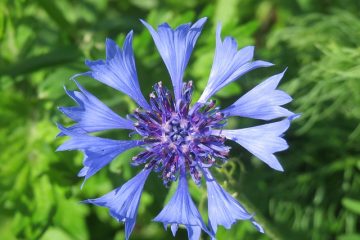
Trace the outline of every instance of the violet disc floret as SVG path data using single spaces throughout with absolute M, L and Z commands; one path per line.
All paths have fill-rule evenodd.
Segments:
M 90 68 L 88 72 L 77 74 L 71 78 L 75 81 L 81 92 L 64 90 L 76 102 L 77 106 L 69 107 L 60 107 L 59 110 L 75 122 L 72 126 L 65 127 L 58 123 L 60 131 L 59 136 L 69 136 L 71 139 L 59 146 L 58 151 L 71 150 L 79 150 L 84 153 L 83 167 L 78 175 L 86 180 L 95 174 L 125 151 L 137 147 L 144 149 L 130 161 L 133 166 L 143 166 L 143 170 L 120 187 L 99 198 L 86 200 L 84 202 L 108 208 L 112 217 L 125 223 L 125 236 L 128 240 L 135 225 L 137 212 L 145 182 L 152 171 L 156 172 L 162 179 L 165 186 L 177 181 L 178 188 L 170 200 L 154 220 L 170 226 L 174 236 L 180 224 L 187 229 L 189 240 L 198 240 L 203 230 L 214 240 L 219 225 L 228 229 L 238 220 L 249 220 L 260 233 L 265 231 L 254 219 L 254 214 L 249 213 L 235 198 L 225 191 L 212 175 L 210 169 L 227 161 L 230 149 L 226 144 L 226 140 L 234 141 L 272 168 L 283 172 L 283 168 L 274 153 L 287 149 L 288 145 L 283 137 L 291 122 L 297 116 L 283 106 L 293 100 L 290 95 L 276 88 L 285 72 L 272 76 L 245 94 L 228 107 L 221 109 L 210 98 L 227 85 L 235 81 L 248 72 L 258 68 L 272 66 L 272 64 L 261 60 L 253 60 L 254 47 L 250 46 L 238 50 L 237 41 L 231 37 L 221 38 L 221 24 L 216 29 L 216 48 L 208 83 L 199 99 L 192 105 L 193 81 L 184 82 L 183 77 L 193 49 L 207 19 L 203 18 L 192 24 L 184 24 L 174 29 L 166 23 L 159 25 L 157 30 L 143 20 L 142 22 L 149 31 L 169 73 L 173 89 L 173 93 L 160 82 L 154 85 L 148 101 L 143 95 L 138 81 L 132 45 L 133 32 L 128 33 L 122 48 L 110 39 L 106 40 L 106 60 L 86 61 L 86 65 Z M 80 76 L 87 76 L 126 94 L 136 102 L 139 107 L 125 118 L 118 115 L 83 87 L 75 80 Z M 208 195 L 208 225 L 203 221 L 200 213 L 191 198 L 187 181 L 189 177 L 199 186 L 203 177 L 206 184 Z M 265 120 L 282 119 L 278 121 L 241 129 L 226 129 L 227 119 L 234 116 Z M 94 132 L 124 129 L 132 131 L 130 136 L 138 136 L 128 140 L 115 140 L 89 135 Z
M 134 113 L 129 115 L 129 118 L 134 121 L 135 132 L 140 135 L 147 146 L 145 151 L 132 158 L 132 165 L 146 164 L 144 168 L 154 167 L 155 171 L 160 172 L 165 184 L 178 179 L 180 167 L 184 166 L 188 171 L 195 182 L 199 185 L 201 178 L 201 172 L 200 168 L 203 166 L 211 167 L 218 160 L 226 160 L 230 148 L 224 145 L 225 137 L 212 135 L 211 129 L 221 129 L 226 123 L 226 118 L 215 105 L 215 101 L 209 101 L 205 103 L 197 104 L 194 110 L 190 113 L 190 107 L 193 85 L 191 81 L 183 84 L 182 98 L 176 102 L 169 90 L 163 86 L 161 82 L 155 84 L 154 91 L 150 95 L 150 102 L 151 110 L 136 109 Z

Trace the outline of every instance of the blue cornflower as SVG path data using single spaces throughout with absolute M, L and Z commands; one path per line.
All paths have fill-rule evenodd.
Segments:
M 137 76 L 132 46 L 132 30 L 126 37 L 123 48 L 118 47 L 114 41 L 106 39 L 106 60 L 85 61 L 90 70 L 72 77 L 80 91 L 64 90 L 78 105 L 73 107 L 60 107 L 59 110 L 77 123 L 69 127 L 59 125 L 60 135 L 71 136 L 70 140 L 61 145 L 57 150 L 81 150 L 84 154 L 84 166 L 78 174 L 86 180 L 108 164 L 122 152 L 135 147 L 140 147 L 144 150 L 132 159 L 131 164 L 135 166 L 144 165 L 143 170 L 122 186 L 99 198 L 86 200 L 85 202 L 109 208 L 111 216 L 125 223 L 125 233 L 128 240 L 135 225 L 138 206 L 146 179 L 152 171 L 160 174 L 165 185 L 178 180 L 177 190 L 164 208 L 153 220 L 170 227 L 174 236 L 180 224 L 187 228 L 189 239 L 199 239 L 202 230 L 214 238 L 219 225 L 228 229 L 238 220 L 249 220 L 262 233 L 263 229 L 243 206 L 217 183 L 210 170 L 212 166 L 227 161 L 230 148 L 224 144 L 227 139 L 239 144 L 273 169 L 284 171 L 274 153 L 287 149 L 288 145 L 282 137 L 295 115 L 281 106 L 293 100 L 284 92 L 276 89 L 285 71 L 269 78 L 251 90 L 225 109 L 217 108 L 214 100 L 209 100 L 214 94 L 227 85 L 253 69 L 272 66 L 268 61 L 253 61 L 254 47 L 246 47 L 239 50 L 236 42 L 231 36 L 221 40 L 221 25 L 217 26 L 215 56 L 207 85 L 199 100 L 191 106 L 193 87 L 193 82 L 183 82 L 183 75 L 193 49 L 207 18 L 203 18 L 192 24 L 184 24 L 173 30 L 167 23 L 159 25 L 157 31 L 145 21 L 141 21 L 149 31 L 170 75 L 174 91 L 174 95 L 158 81 L 154 86 L 148 102 L 141 92 Z M 79 76 L 88 76 L 124 93 L 133 99 L 140 106 L 125 118 L 119 116 L 84 88 L 75 79 Z M 189 193 L 187 180 L 189 175 L 198 186 L 204 176 L 208 193 L 208 225 L 205 224 Z M 282 118 L 282 120 L 253 127 L 231 130 L 225 129 L 228 117 L 237 116 L 263 120 L 270 120 Z M 114 140 L 94 136 L 87 134 L 110 129 L 127 129 L 140 136 L 134 140 Z

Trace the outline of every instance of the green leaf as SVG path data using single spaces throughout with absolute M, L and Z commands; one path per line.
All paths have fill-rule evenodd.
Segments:
M 44 0 L 38 0 L 38 2 L 43 9 L 47 12 L 48 16 L 52 19 L 58 24 L 59 28 L 71 35 L 73 31 L 72 32 L 73 28 L 72 25 L 69 23 L 64 14 L 59 8 L 57 5 L 57 2 L 55 2 Z
M 62 90 L 62 83 L 66 83 L 69 78 L 74 75 L 77 71 L 72 69 L 66 68 L 59 68 L 52 72 L 43 80 L 42 80 L 38 86 L 38 98 L 41 99 L 57 99 L 64 95 L 65 91 L 59 91 Z
M 16 76 L 28 73 L 49 67 L 67 63 L 75 60 L 79 58 L 80 54 L 79 49 L 72 47 L 59 47 L 45 54 L 28 58 L 8 66 L 5 68 L 0 66 L 0 75 L 7 75 Z
M 360 201 L 358 200 L 353 199 L 349 198 L 343 198 L 342 201 L 342 205 L 347 209 L 359 215 L 360 215 Z
M 240 96 L 241 90 L 241 86 L 235 83 L 236 84 L 230 84 L 226 86 L 218 92 L 217 91 L 216 96 L 222 97 L 227 98 L 225 97 Z
M 345 235 L 341 235 L 336 239 L 339 240 L 359 240 L 360 238 L 360 234 L 347 234 Z
M 239 0 L 219 0 L 216 5 L 215 16 L 214 18 L 215 22 L 221 22 L 223 26 L 227 25 L 227 24 L 236 22 L 238 18 L 237 13 L 239 2 Z

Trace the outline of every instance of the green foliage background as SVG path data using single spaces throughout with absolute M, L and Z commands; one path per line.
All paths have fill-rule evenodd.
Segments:
M 56 110 L 57 106 L 68 106 L 73 104 L 63 91 L 63 86 L 74 89 L 74 84 L 68 80 L 71 75 L 85 71 L 84 60 L 104 58 L 104 42 L 106 37 L 112 38 L 120 44 L 131 29 L 135 31 L 134 46 L 140 84 L 147 96 L 155 82 L 170 80 L 147 30 L 139 22 L 140 17 L 155 25 L 165 21 L 173 26 L 205 16 L 209 18 L 191 59 L 185 78 L 194 80 L 196 87 L 195 98 L 205 86 L 211 66 L 215 44 L 215 28 L 218 21 L 223 22 L 223 35 L 233 35 L 241 46 L 256 45 L 256 58 L 275 62 L 275 67 L 258 70 L 232 84 L 217 95 L 217 99 L 222 106 L 228 105 L 267 76 L 289 68 L 280 87 L 295 97 L 289 108 L 303 115 L 296 121 L 286 135 L 291 149 L 278 155 L 285 169 L 284 173 L 275 172 L 236 145 L 232 145 L 231 160 L 216 172 L 223 186 L 245 205 L 265 228 L 266 235 L 258 234 L 248 222 L 238 222 L 229 230 L 220 228 L 217 239 L 278 239 L 353 240 L 360 239 L 360 22 L 360 2 L 356 0 L 254 0 L 219 0 L 215 1 L 197 0 L 129 0 L 125 1 L 69 0 L 57 1 L 37 0 L 0 0 L 0 239 L 36 239 L 47 240 L 124 239 L 124 227 L 111 218 L 106 209 L 80 204 L 80 200 L 97 197 L 122 184 L 138 171 L 127 164 L 136 150 L 126 152 L 87 182 L 84 188 L 80 191 L 81 180 L 75 176 L 81 167 L 82 155 L 76 152 L 55 153 L 55 149 L 65 139 L 56 139 L 57 129 L 54 122 L 71 123 Z M 175 188 L 165 189 L 157 176 L 151 176 L 146 185 L 139 210 L 139 215 L 132 239 L 173 239 L 170 233 L 150 220 L 159 212 Z M 81 83 L 120 114 L 124 116 L 136 107 L 129 98 L 93 80 L 82 78 Z M 206 220 L 206 191 L 191 185 L 192 195 Z M 239 119 L 228 122 L 232 128 L 257 123 Z M 175 239 L 186 239 L 186 231 L 180 230 Z M 127 137 L 127 133 L 109 133 L 119 139 Z

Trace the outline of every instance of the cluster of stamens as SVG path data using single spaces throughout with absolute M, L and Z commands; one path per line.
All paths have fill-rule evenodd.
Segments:
M 165 185 L 177 179 L 180 169 L 187 170 L 198 185 L 202 177 L 201 168 L 206 167 L 210 167 L 218 160 L 226 160 L 230 148 L 224 145 L 225 138 L 211 135 L 211 129 L 220 129 L 225 125 L 226 121 L 223 114 L 215 106 L 215 101 L 210 101 L 206 103 L 197 103 L 190 109 L 193 89 L 191 81 L 184 84 L 181 99 L 175 102 L 169 90 L 162 86 L 161 82 L 155 84 L 154 91 L 150 95 L 150 101 L 151 111 L 136 109 L 134 113 L 128 116 L 134 121 L 136 133 L 140 135 L 146 144 L 145 150 L 133 158 L 132 164 L 135 165 L 145 164 L 146 168 L 152 168 L 156 171 L 161 173 Z

